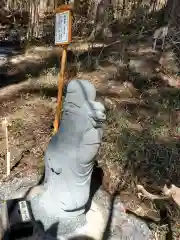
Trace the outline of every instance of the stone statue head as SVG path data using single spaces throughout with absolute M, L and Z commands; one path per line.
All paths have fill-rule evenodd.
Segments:
M 96 91 L 94 87 L 89 81 L 85 80 L 73 80 L 66 86 L 65 93 L 66 91 L 65 102 L 68 103 L 73 103 L 78 106 L 80 107 L 86 101 L 94 101 L 96 97 Z

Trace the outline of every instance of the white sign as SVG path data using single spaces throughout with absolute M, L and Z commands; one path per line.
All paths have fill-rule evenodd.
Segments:
M 68 11 L 60 13 L 56 13 L 55 24 L 55 45 L 66 43 L 70 42 L 69 41 L 69 26 L 70 16 L 70 12 Z
M 26 201 L 20 201 L 19 204 L 21 214 L 23 222 L 26 222 L 31 220 L 28 209 Z

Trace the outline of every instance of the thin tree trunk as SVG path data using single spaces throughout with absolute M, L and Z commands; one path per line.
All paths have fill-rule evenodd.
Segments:
M 172 46 L 173 51 L 175 55 L 176 61 L 176 65 L 179 70 L 180 68 L 180 13 L 180 1 L 178 0 L 169 0 L 169 5 L 168 6 L 172 8 L 168 10 L 171 14 L 170 13 L 169 24 L 169 34 L 168 38 L 171 46 Z M 177 73 L 179 76 L 180 71 Z M 172 4 L 170 1 L 173 1 Z

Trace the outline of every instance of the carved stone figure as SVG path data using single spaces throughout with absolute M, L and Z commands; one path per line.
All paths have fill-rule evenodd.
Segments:
M 63 236 L 74 231 L 86 223 L 85 210 L 89 198 L 91 177 L 93 169 L 94 159 L 101 143 L 102 135 L 102 124 L 105 120 L 105 110 L 102 104 L 95 101 L 96 95 L 96 91 L 93 85 L 86 80 L 72 80 L 68 85 L 63 107 L 63 112 L 59 130 L 56 135 L 52 137 L 45 155 L 45 181 L 41 192 L 36 196 L 30 200 L 33 213 L 36 220 L 41 222 L 45 229 L 51 229 L 50 234 L 56 236 Z
M 105 120 L 104 107 L 99 103 L 95 102 L 96 92 L 92 84 L 87 81 L 73 80 L 68 85 L 66 90 L 67 92 L 64 101 L 62 118 L 60 128 L 56 135 L 52 137 L 45 155 L 46 174 L 44 183 L 28 191 L 27 200 L 31 203 L 32 211 L 34 217 L 33 222 L 34 229 L 33 236 L 28 237 L 24 236 L 20 239 L 57 240 L 73 240 L 78 239 L 99 240 L 103 239 L 114 240 L 123 239 L 146 240 L 154 239 L 150 230 L 146 224 L 142 221 L 133 216 L 128 215 L 124 206 L 121 202 L 119 196 L 111 196 L 101 188 L 97 190 L 96 185 L 96 177 L 91 180 L 93 165 L 93 161 L 101 142 L 102 134 L 102 124 Z M 4 234 L 5 230 L 9 224 L 9 218 L 7 212 L 7 206 L 4 201 L 0 201 L 0 217 L 3 221 L 0 224 L 0 234 Z M 12 184 L 3 183 L 6 199 L 14 198 L 16 194 L 22 186 L 22 180 L 18 179 L 20 185 L 16 185 L 16 181 Z M 27 215 L 27 211 L 22 209 L 19 211 L 18 203 L 14 209 L 10 207 L 11 219 L 11 223 L 18 221 L 22 222 L 22 218 L 17 217 L 21 213 L 21 217 Z M 93 198 L 89 202 L 90 188 L 90 182 L 92 183 L 93 193 Z M 18 198 L 24 197 L 24 190 L 21 189 L 18 195 Z M 22 179 L 28 190 L 30 186 Z M 37 225 L 38 221 L 42 228 Z M 10 194 L 7 198 L 6 192 Z M 90 206 L 87 210 L 86 205 Z M 0 194 L 2 197 L 2 188 Z M 23 232 L 23 229 L 18 230 Z M 98 178 L 100 173 L 98 171 Z

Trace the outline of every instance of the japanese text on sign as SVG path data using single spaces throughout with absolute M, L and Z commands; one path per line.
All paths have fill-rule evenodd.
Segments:
M 69 19 L 70 15 L 69 11 L 65 11 L 67 12 L 57 13 L 56 13 L 55 30 L 55 44 L 59 44 L 68 43 L 69 41 L 69 37 L 68 39 L 69 33 Z
M 27 201 L 20 201 L 19 204 L 21 215 L 23 222 L 30 221 L 30 217 L 28 209 L 26 202 Z

